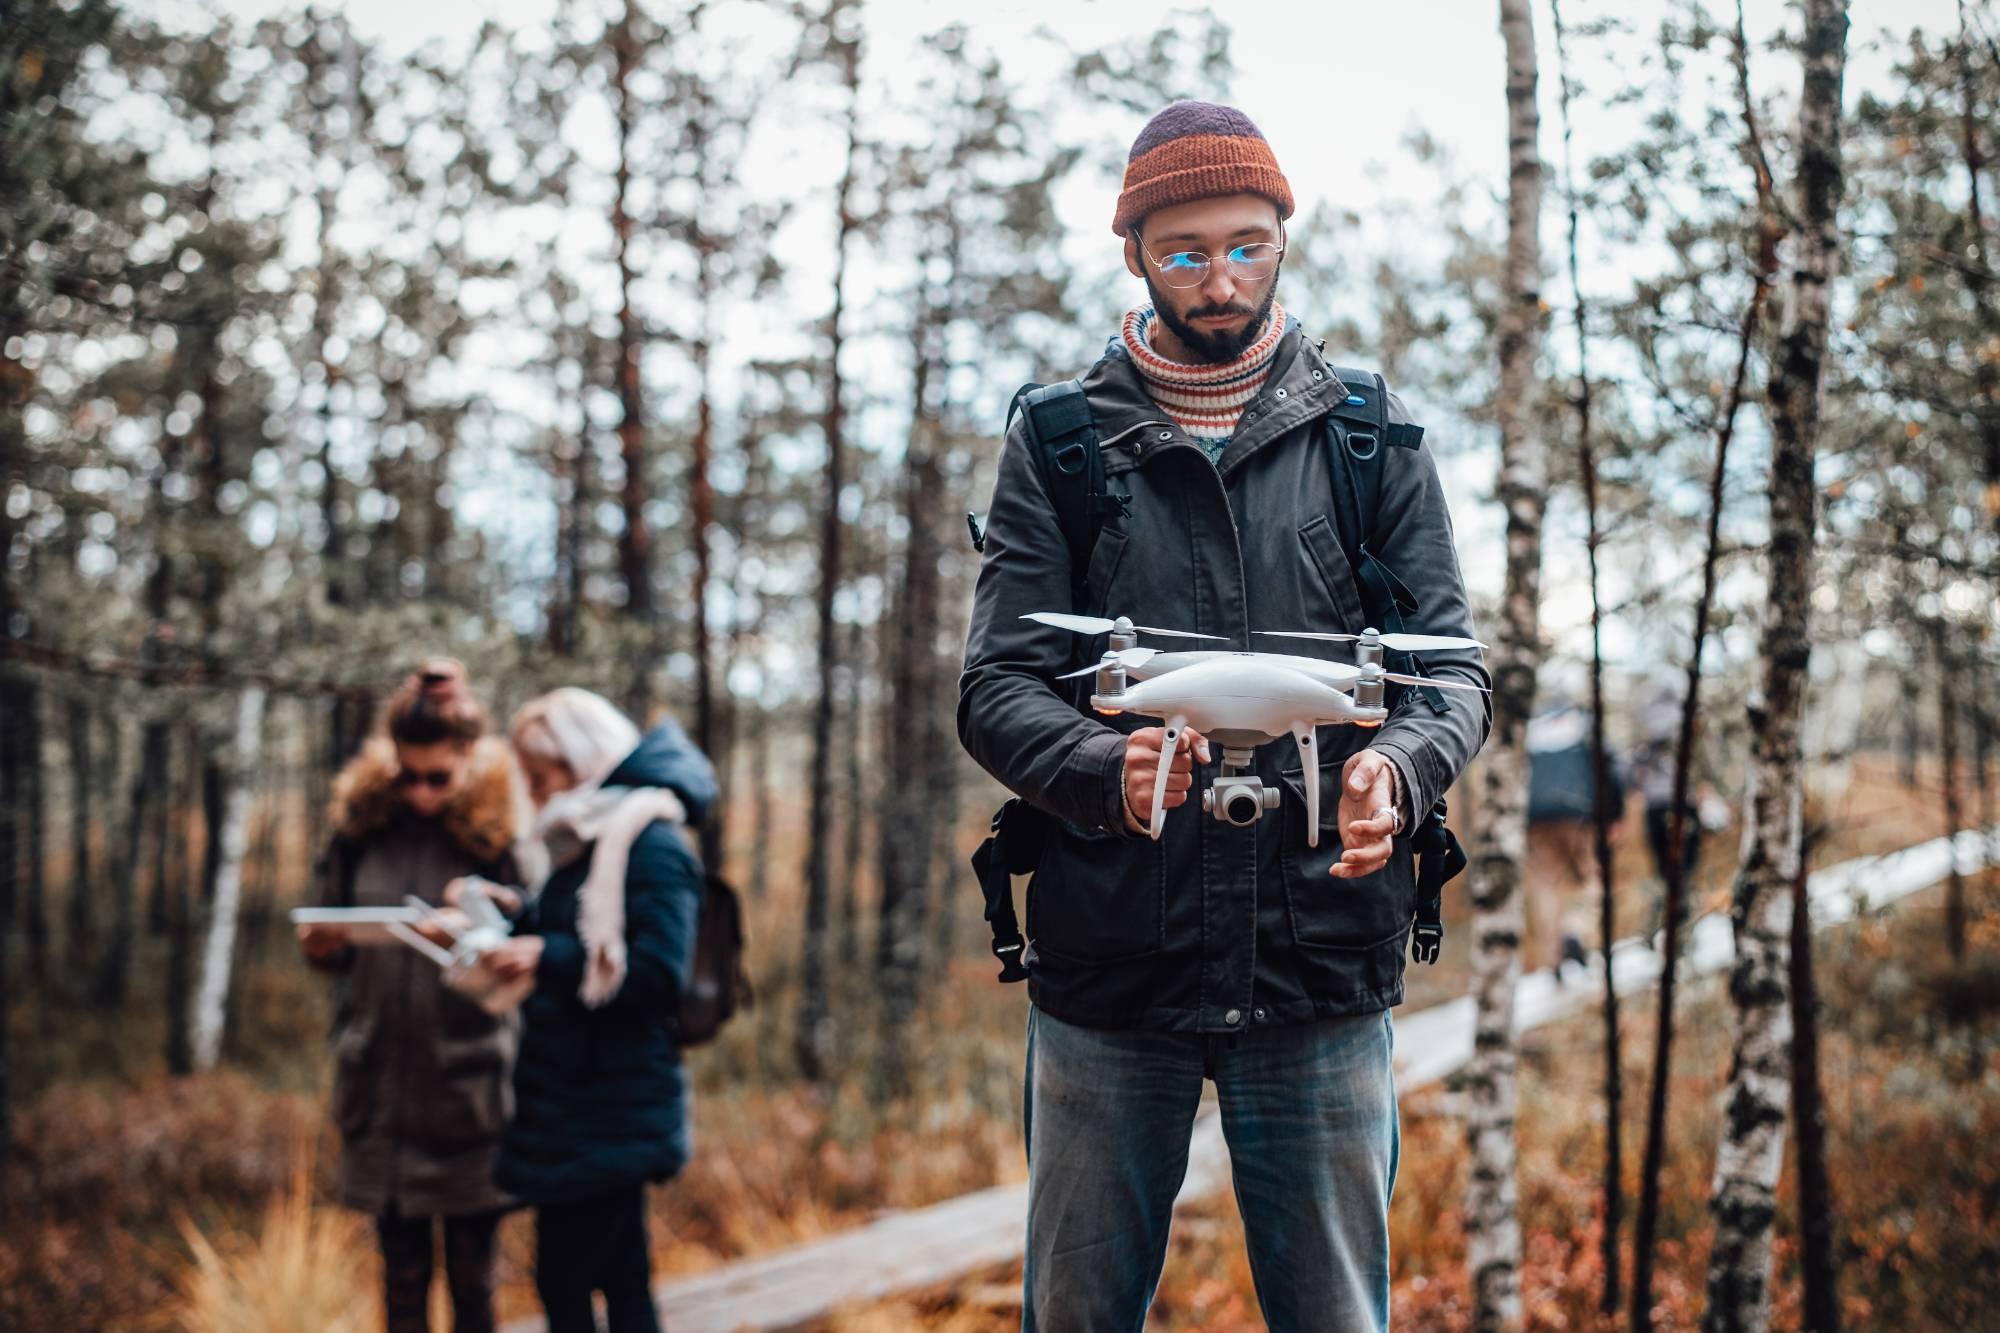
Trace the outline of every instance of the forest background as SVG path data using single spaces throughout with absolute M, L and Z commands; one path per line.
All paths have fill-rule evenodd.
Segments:
M 1810 149 L 1801 81 L 1820 4 L 1521 4 L 1541 78 L 1505 98 L 1520 49 L 1484 6 L 1216 10 L 784 0 L 301 10 L 28 0 L 0 23 L 0 1188 L 0 1324 L 215 1327 L 299 1245 L 355 1255 L 287 1269 L 315 1328 L 368 1306 L 366 1235 L 314 1200 L 335 1145 L 323 1128 L 325 993 L 298 963 L 284 921 L 324 840 L 328 782 L 417 654 L 463 657 L 498 715 L 555 683 L 598 688 L 639 716 L 678 715 L 719 765 L 727 800 L 704 849 L 745 890 L 758 1006 L 697 1062 L 701 1156 L 656 1202 L 661 1268 L 685 1272 L 1018 1176 L 1022 996 L 993 985 L 967 857 L 1001 792 L 958 750 L 950 722 L 971 579 L 964 513 L 984 509 L 1006 405 L 1018 384 L 1076 373 L 1139 297 L 1107 227 L 1126 146 L 1150 112 L 1182 95 L 1231 101 L 1259 121 L 1300 194 L 1280 296 L 1341 362 L 1378 366 L 1430 430 L 1481 626 L 1502 625 L 1503 711 L 1601 692 L 1607 749 L 1629 748 L 1648 704 L 1699 696 L 1682 768 L 1739 810 L 1686 887 L 1697 912 L 1743 905 L 1736 855 L 1769 663 L 1774 465 Z M 1983 3 L 1846 6 L 1838 250 L 1808 473 L 1810 676 L 1795 762 L 1813 865 L 1994 823 L 2000 514 L 2000 12 Z M 1960 1327 L 1999 1294 L 2000 976 L 1994 885 L 1968 869 L 1941 896 L 1822 938 L 1826 1158 L 1843 1197 L 1828 1245 L 1851 1322 Z M 1711 1183 L 1740 996 L 1694 987 L 1658 1150 L 1641 1153 L 1650 1002 L 1507 1046 L 1520 1068 L 1515 1317 L 1572 1328 L 1621 1305 L 1619 1200 L 1652 1191 L 1660 1321 L 1692 1323 L 1703 1307 Z M 1456 1328 L 1507 1304 L 1465 1276 L 1487 1224 L 1473 1184 L 1483 1071 L 1407 1108 L 1396 1278 L 1405 1323 Z M 1503 898 L 1506 744 L 1461 783 L 1455 821 L 1483 864 L 1453 886 L 1443 962 L 1411 971 L 1413 1007 L 1504 982 L 1515 960 L 1465 924 Z M 1255 1315 L 1226 1200 L 1181 1227 L 1162 1326 L 1229 1327 Z M 1645 930 L 1656 882 L 1632 810 L 1610 851 L 1612 893 L 1568 906 L 1615 938 Z M 880 1326 L 1006 1323 L 1005 1274 L 854 1317 Z M 1799 1321 L 1802 1231 L 1787 1176 L 1772 1282 L 1780 1321 Z M 528 1310 L 524 1237 L 509 1230 L 509 1302 Z M 1541 180 L 1523 262 L 1522 144 Z M 1541 571 L 1521 620 L 1520 552 Z M 1508 527 L 1531 491 L 1538 530 Z

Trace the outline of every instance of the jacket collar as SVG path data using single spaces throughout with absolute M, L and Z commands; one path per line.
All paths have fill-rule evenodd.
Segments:
M 1225 479 L 1257 451 L 1304 423 L 1327 414 L 1348 392 L 1322 358 L 1316 341 L 1306 338 L 1297 320 L 1290 320 L 1274 353 L 1272 371 L 1257 398 L 1245 408 L 1236 433 L 1220 459 L 1219 470 Z M 1154 401 L 1118 337 L 1112 338 L 1104 355 L 1082 379 L 1099 436 L 1107 477 L 1131 470 L 1159 451 L 1178 445 L 1199 449 L 1183 429 Z

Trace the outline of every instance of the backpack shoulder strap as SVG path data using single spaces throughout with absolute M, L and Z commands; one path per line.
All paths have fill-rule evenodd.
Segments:
M 1359 591 L 1365 614 L 1376 628 L 1386 632 L 1403 632 L 1402 611 L 1416 607 L 1407 589 L 1370 549 L 1381 492 L 1383 448 L 1417 449 L 1425 432 L 1419 424 L 1389 421 L 1387 388 L 1380 374 L 1348 367 L 1331 367 L 1346 394 L 1329 415 L 1329 451 L 1337 502 L 1346 501 L 1335 525 Z M 1416 691 L 1437 714 L 1451 708 L 1438 689 L 1421 687 Z M 1421 662 L 1399 652 L 1389 659 L 1397 668 L 1422 674 Z
M 1017 413 L 1023 414 L 1034 459 L 1050 495 L 1070 555 L 1073 601 L 1079 605 L 1096 539 L 1109 516 L 1129 513 L 1130 495 L 1108 494 L 1098 434 L 1081 380 L 1074 378 L 1048 385 L 1028 384 L 1017 393 L 1009 414 L 1009 426 Z

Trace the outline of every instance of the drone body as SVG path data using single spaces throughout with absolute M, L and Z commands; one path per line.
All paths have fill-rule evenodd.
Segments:
M 1137 646 L 1140 631 L 1175 638 L 1215 639 L 1219 636 L 1137 626 L 1123 616 L 1114 620 L 1065 613 L 1037 612 L 1023 618 L 1085 634 L 1109 634 L 1109 647 L 1098 664 L 1069 673 L 1065 678 L 1096 674 L 1091 706 L 1107 716 L 1129 711 L 1163 719 L 1162 774 L 1170 768 L 1184 733 L 1191 727 L 1224 746 L 1222 774 L 1203 795 L 1204 808 L 1216 818 L 1244 828 L 1278 805 L 1279 793 L 1247 773 L 1256 747 L 1290 734 L 1297 745 L 1305 774 L 1309 844 L 1317 847 L 1319 792 L 1313 748 L 1316 726 L 1342 724 L 1376 727 L 1388 718 L 1383 696 L 1387 682 L 1476 691 L 1479 686 L 1387 671 L 1382 662 L 1384 649 L 1484 647 L 1475 640 L 1446 636 L 1381 633 L 1370 627 L 1359 634 L 1267 631 L 1274 636 L 1357 643 L 1358 666 L 1292 655 L 1223 650 L 1165 651 Z M 1149 832 L 1156 841 L 1163 833 L 1167 784 L 1155 784 Z
M 1305 774 L 1309 843 L 1317 847 L 1319 791 L 1314 744 L 1315 727 L 1325 724 L 1379 725 L 1388 716 L 1386 708 L 1361 706 L 1340 690 L 1284 665 L 1261 660 L 1254 654 L 1228 654 L 1142 681 L 1116 692 L 1093 694 L 1092 707 L 1109 714 L 1129 711 L 1162 718 L 1167 725 L 1162 747 L 1162 773 L 1169 769 L 1182 739 L 1190 725 L 1225 746 L 1225 770 L 1247 768 L 1250 749 L 1288 734 L 1294 738 Z M 1219 796 L 1208 796 L 1208 805 L 1218 817 L 1239 825 L 1254 822 L 1272 803 L 1257 781 L 1226 772 L 1225 778 L 1235 778 Z M 1167 783 L 1156 782 L 1149 833 L 1156 841 L 1163 833 Z

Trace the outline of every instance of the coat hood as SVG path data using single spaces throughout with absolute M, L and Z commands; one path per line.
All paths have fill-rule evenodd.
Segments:
M 516 788 L 511 752 L 505 743 L 489 736 L 475 743 L 465 784 L 441 814 L 448 833 L 461 848 L 480 860 L 495 859 L 512 848 L 518 827 Z M 371 737 L 337 777 L 328 812 L 335 831 L 349 838 L 363 838 L 385 827 L 398 810 L 394 782 L 398 767 L 394 744 L 387 737 Z
M 657 787 L 671 790 L 685 807 L 689 826 L 700 826 L 718 795 L 714 770 L 708 758 L 690 740 L 679 724 L 670 719 L 661 721 L 643 735 L 637 747 L 603 780 L 604 787 Z

